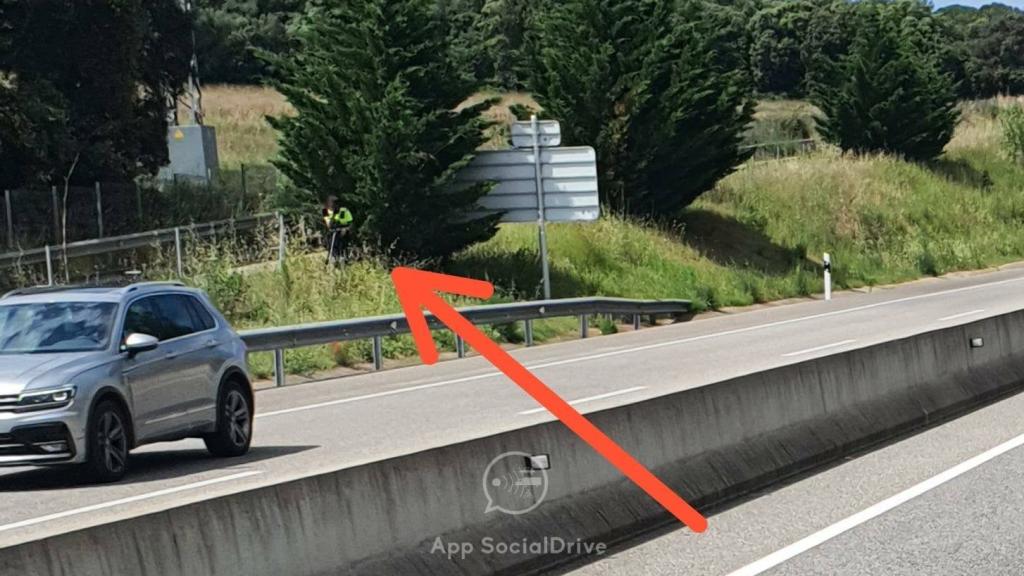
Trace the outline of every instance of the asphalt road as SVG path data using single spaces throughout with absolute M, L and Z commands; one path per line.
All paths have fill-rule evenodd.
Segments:
M 553 572 L 561 575 L 588 576 L 629 574 L 639 576 L 668 575 L 786 576 L 807 575 L 1018 575 L 1024 573 L 1024 496 L 1020 486 L 1024 463 L 1024 395 L 1018 395 L 793 483 L 758 496 L 709 517 L 709 530 L 701 536 L 673 526 L 613 548 L 604 556 Z
M 477 357 L 430 366 L 418 366 L 258 393 L 256 432 L 252 453 L 244 459 L 218 460 L 208 457 L 198 441 L 149 446 L 133 454 L 131 475 L 120 484 L 82 487 L 67 471 L 48 469 L 11 469 L 0 471 L 0 547 L 247 489 L 508 430 L 551 419 L 531 399 Z M 634 402 L 784 364 L 1024 308 L 1024 266 L 985 274 L 929 280 L 893 288 L 837 294 L 832 302 L 812 300 L 705 318 L 692 322 L 605 337 L 518 350 L 513 354 L 568 400 L 577 402 L 583 412 Z M 801 537 L 801 531 L 784 532 L 767 523 L 761 532 L 748 533 L 747 545 L 763 540 L 765 532 Z M 786 526 L 795 526 L 808 518 L 799 505 L 785 513 Z M 711 573 L 740 566 L 702 562 L 692 573 Z M 945 456 L 959 453 L 959 440 Z M 583 569 L 602 569 L 599 562 Z M 720 558 L 733 558 L 719 549 Z M 831 499 L 820 504 L 830 510 Z

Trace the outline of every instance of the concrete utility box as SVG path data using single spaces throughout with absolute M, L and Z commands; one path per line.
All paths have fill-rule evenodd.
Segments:
M 200 125 L 189 125 L 187 126 L 171 126 L 168 133 L 169 165 L 160 170 L 159 178 L 165 180 L 186 179 L 196 179 L 204 181 L 219 176 L 219 162 L 215 127 Z

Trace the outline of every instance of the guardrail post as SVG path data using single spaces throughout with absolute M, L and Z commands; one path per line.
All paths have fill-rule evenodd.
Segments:
M 184 277 L 183 271 L 182 248 L 180 227 L 175 227 L 174 231 L 175 237 L 175 250 L 177 271 L 177 275 L 179 279 Z
M 103 212 L 102 199 L 101 184 L 98 182 L 95 183 L 95 198 L 97 217 L 98 237 L 101 238 L 105 236 L 104 231 Z
M 282 349 L 274 349 L 274 365 L 275 385 L 282 388 L 285 384 L 285 375 L 284 352 Z
M 525 343 L 527 347 L 534 346 L 533 321 L 527 318 L 524 322 Z
M 456 338 L 456 349 L 458 358 L 465 358 L 466 352 L 465 347 L 465 343 L 462 337 L 457 335 Z
M 588 315 L 584 314 L 580 314 L 580 338 L 588 338 L 588 319 L 589 321 Z
M 380 371 L 383 367 L 383 361 L 382 338 L 381 336 L 373 336 L 373 356 L 374 370 Z
M 53 268 L 51 249 L 49 245 L 45 245 L 45 254 L 48 283 L 49 287 L 54 285 Z
M 634 314 L 633 317 L 633 329 L 636 330 L 640 330 L 641 328 L 641 315 L 639 314 Z
M 7 229 L 7 244 L 9 248 L 14 249 L 14 228 L 13 213 L 11 199 L 11 194 L 10 190 L 5 190 L 4 193 L 5 201 L 6 219 L 5 221 Z

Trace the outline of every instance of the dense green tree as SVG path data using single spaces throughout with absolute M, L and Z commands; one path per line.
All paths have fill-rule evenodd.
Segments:
M 256 56 L 257 49 L 279 54 L 291 49 L 287 32 L 288 27 L 305 10 L 306 0 L 198 0 L 196 4 L 197 14 L 196 42 L 203 82 L 246 83 L 258 83 L 267 72 L 266 63 Z
M 695 1 L 667 2 L 656 0 L 565 0 L 535 12 L 527 42 L 531 74 L 529 86 L 547 116 L 560 120 L 565 142 L 571 145 L 593 145 L 597 150 L 603 200 L 613 208 L 636 214 L 672 217 L 745 159 L 737 145 L 752 115 L 749 78 L 745 72 L 746 48 L 734 41 L 745 34 L 737 12 L 730 8 Z
M 279 75 L 274 83 L 295 108 L 297 116 L 273 119 L 272 123 L 280 132 L 281 153 L 277 165 L 296 187 L 317 200 L 334 194 L 353 212 L 357 239 L 399 256 L 421 258 L 445 257 L 472 243 L 485 240 L 496 232 L 496 218 L 473 216 L 479 199 L 490 186 L 453 187 L 456 172 L 472 159 L 475 150 L 485 141 L 488 124 L 480 114 L 490 103 L 458 108 L 477 88 L 457 70 L 450 57 L 449 31 L 433 0 L 323 0 L 312 3 L 306 16 L 295 29 L 299 50 L 282 58 L 266 55 Z
M 67 177 L 71 183 L 90 183 L 96 180 L 125 180 L 152 173 L 167 162 L 167 104 L 178 93 L 187 75 L 191 49 L 189 30 L 191 22 L 175 0 L 39 0 L 32 2 L 7 2 L 0 4 L 0 44 L 5 46 L 0 55 L 0 163 L 0 179 L 5 187 L 62 183 Z
M 751 68 L 754 82 L 758 91 L 762 93 L 796 96 L 802 92 L 805 76 L 805 66 L 802 52 L 808 26 L 814 11 L 810 3 L 801 0 L 787 1 L 770 0 L 754 14 L 749 23 L 751 38 Z
M 452 35 L 451 46 L 456 64 L 465 72 L 482 83 L 505 89 L 518 89 L 521 84 L 520 60 L 525 28 L 530 13 L 541 0 L 440 0 L 440 7 L 447 20 Z
M 860 152 L 889 152 L 916 160 L 930 159 L 939 155 L 952 136 L 958 119 L 956 95 L 952 79 L 942 71 L 941 63 L 928 36 L 929 27 L 911 16 L 916 9 L 911 2 L 887 2 L 880 0 L 866 0 L 856 4 L 854 36 L 848 53 L 833 61 L 822 62 L 816 76 L 814 99 L 827 116 L 819 128 L 825 136 L 845 150 Z

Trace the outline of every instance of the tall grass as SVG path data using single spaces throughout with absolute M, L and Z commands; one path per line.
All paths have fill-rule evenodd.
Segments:
M 268 116 L 278 116 L 295 113 L 282 95 L 271 88 L 255 86 L 238 86 L 212 85 L 204 89 L 205 122 L 217 129 L 219 156 L 222 168 L 235 169 L 244 164 L 265 164 L 277 154 L 277 141 L 275 132 L 264 119 Z

